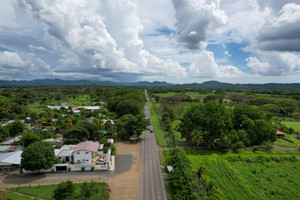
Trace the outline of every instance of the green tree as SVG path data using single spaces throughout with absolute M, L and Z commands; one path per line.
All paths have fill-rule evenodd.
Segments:
M 25 169 L 25 170 L 36 171 L 42 169 L 48 169 L 52 167 L 55 163 L 56 159 L 54 153 L 54 148 L 53 148 L 51 143 L 49 142 L 43 142 L 39 141 L 31 144 L 27 147 L 26 147 L 21 155 L 21 167 Z
M 63 200 L 71 197 L 74 196 L 75 187 L 72 181 L 66 180 L 68 181 L 62 182 L 59 184 L 57 186 L 54 190 L 53 193 L 53 198 L 56 200 Z
M 167 160 L 167 164 L 173 166 L 173 169 L 170 175 L 170 185 L 172 189 L 174 199 L 182 199 L 191 200 L 198 199 L 198 195 L 196 191 L 198 186 L 197 182 L 194 178 L 195 174 L 192 173 L 191 164 L 184 150 L 178 147 L 173 148 L 175 149 L 171 149 L 169 159 Z
M 203 140 L 204 136 L 204 133 L 201 131 L 196 129 L 191 133 L 191 138 L 192 136 L 191 140 L 194 144 L 195 142 L 198 147 L 199 145 Z
M 20 134 L 24 134 L 23 133 L 25 130 L 25 125 L 19 120 L 15 120 L 11 125 L 10 123 L 9 129 L 9 133 L 10 137 L 13 137 Z
M 7 127 L 4 127 L 0 126 L 0 142 L 1 142 L 5 140 L 9 137 L 9 131 Z
M 89 136 L 89 133 L 87 129 L 86 128 L 79 125 L 75 125 L 65 131 L 64 130 L 63 136 L 66 140 L 66 143 L 77 143 L 86 140 L 88 140 Z
M 195 130 L 199 131 L 203 133 L 203 138 L 204 142 L 211 147 L 213 147 L 216 140 L 222 138 L 229 133 L 232 128 L 231 118 L 232 118 L 231 112 L 225 106 L 225 105 L 220 103 L 216 101 L 209 101 L 211 102 L 196 104 L 192 105 L 186 112 L 181 120 L 182 122 L 180 126 L 182 135 L 188 140 L 191 140 L 193 131 Z
M 89 199 L 91 196 L 99 191 L 99 189 L 94 181 L 92 179 L 92 181 L 88 183 L 86 182 L 83 183 L 80 191 L 80 196 L 85 199 Z
M 80 122 L 77 126 L 84 127 L 89 133 L 88 137 L 86 137 L 90 140 L 100 139 L 99 138 L 98 129 L 97 125 L 93 124 L 90 123 L 86 121 L 84 121 Z
M 36 134 L 28 132 L 29 133 L 24 133 L 21 138 L 21 144 L 26 147 L 33 143 L 41 140 L 39 136 Z
M 144 114 L 140 114 L 136 116 L 134 116 L 131 114 L 127 114 L 118 119 L 116 126 L 118 137 L 119 137 L 123 139 L 128 139 L 134 135 L 137 137 L 141 135 L 142 131 L 146 130 L 148 125 L 150 124 L 150 120 L 149 119 L 145 119 L 145 115 Z

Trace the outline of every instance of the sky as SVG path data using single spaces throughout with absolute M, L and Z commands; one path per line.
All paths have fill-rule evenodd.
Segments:
M 166 81 L 172 83 L 200 83 L 210 80 L 232 83 L 289 83 L 300 82 L 300 0 L 140 0 L 11 0 L 0 0 L 0 80 L 62 79 L 69 80 L 90 80 L 124 82 L 149 81 Z

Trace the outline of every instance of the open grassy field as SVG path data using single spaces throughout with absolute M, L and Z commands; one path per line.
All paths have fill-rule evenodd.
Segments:
M 218 195 L 219 199 L 257 199 L 261 200 L 266 199 L 288 199 L 292 200 L 300 199 L 300 194 L 299 190 L 300 186 L 300 168 L 299 161 L 295 161 L 295 159 L 299 159 L 300 152 L 292 151 L 293 155 L 293 159 L 289 158 L 292 156 L 284 151 L 275 151 L 271 153 L 260 152 L 254 153 L 247 151 L 237 154 L 229 152 L 230 153 L 221 153 L 205 151 L 186 151 L 194 170 L 198 169 L 201 166 L 205 167 L 205 176 L 209 179 L 214 181 L 217 187 Z
M 300 122 L 281 122 L 284 124 L 289 128 L 292 128 L 296 131 L 300 131 Z
M 31 200 L 32 198 L 27 197 L 12 193 L 13 192 L 0 191 L 0 199 L 3 200 Z
M 167 142 L 165 138 L 164 133 L 160 125 L 160 123 L 157 114 L 155 112 L 154 107 L 154 103 L 151 101 L 149 101 L 150 112 L 151 114 L 152 122 L 155 136 L 156 140 L 158 146 L 163 147 L 168 147 Z
M 286 140 L 284 139 L 278 139 L 273 143 L 276 145 L 286 147 L 300 147 L 300 140 L 296 138 L 298 137 L 295 135 L 290 135 L 286 134 L 285 136 Z
M 69 105 L 75 104 L 81 106 L 86 106 L 91 105 L 92 101 L 91 97 L 89 96 L 91 95 L 80 95 L 75 98 L 70 98 L 67 100 L 65 101 L 68 102 L 68 106 Z
M 177 94 L 182 94 L 190 96 L 192 98 L 198 97 L 200 96 L 204 96 L 206 95 L 201 95 L 197 92 L 191 92 L 179 93 L 173 92 L 170 92 L 166 93 L 156 93 L 154 94 L 160 97 L 164 97 L 173 96 Z
M 39 186 L 29 186 L 13 188 L 9 189 L 12 191 L 28 195 L 35 197 L 44 199 L 49 200 L 53 200 L 52 195 L 53 197 L 53 192 L 57 185 L 43 185 Z M 97 187 L 99 188 L 99 192 L 88 199 L 92 200 L 101 199 L 102 199 L 103 191 L 104 191 L 107 186 L 107 184 L 103 183 L 96 183 Z M 74 183 L 75 187 L 75 194 L 79 194 L 81 187 L 82 184 L 80 183 Z M 104 194 L 104 198 L 103 199 L 109 199 L 109 196 L 105 190 Z

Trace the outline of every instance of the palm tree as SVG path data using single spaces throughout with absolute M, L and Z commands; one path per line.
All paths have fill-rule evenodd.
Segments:
M 202 131 L 198 130 L 195 129 L 195 131 L 194 129 L 191 135 L 192 137 L 192 138 L 191 140 L 194 144 L 195 142 L 198 148 L 199 144 L 203 141 L 203 135 L 204 135 Z

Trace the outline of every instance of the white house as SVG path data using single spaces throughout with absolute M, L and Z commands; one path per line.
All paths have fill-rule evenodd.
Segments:
M 97 158 L 97 153 L 100 147 L 100 145 L 98 142 L 87 141 L 77 144 L 73 151 L 74 161 L 75 164 L 92 164 L 96 162 Z
M 78 108 L 82 108 L 86 110 L 90 110 L 94 111 L 95 110 L 99 110 L 100 108 L 100 106 L 78 106 Z

